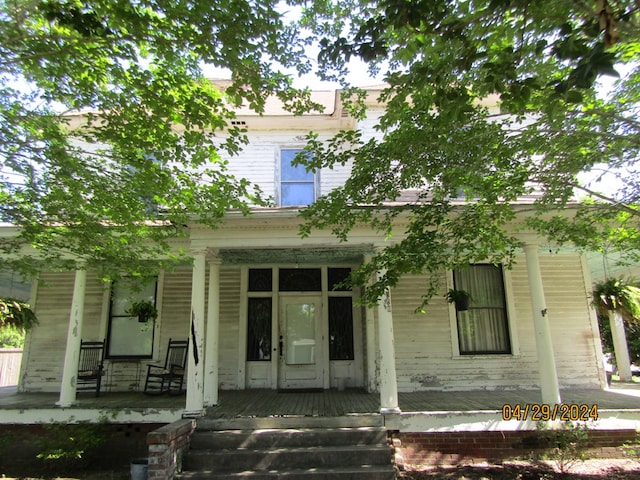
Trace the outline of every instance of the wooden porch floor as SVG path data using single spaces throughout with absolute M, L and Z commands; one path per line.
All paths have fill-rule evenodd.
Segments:
M 263 417 L 292 415 L 301 416 L 326 416 L 331 417 L 379 412 L 379 395 L 356 389 L 348 389 L 344 391 L 330 390 L 318 392 L 296 392 L 284 393 L 273 390 L 220 391 L 219 405 L 207 409 L 207 418 Z M 399 405 L 402 412 L 456 412 L 500 410 L 504 404 L 533 404 L 541 402 L 540 392 L 536 390 L 505 390 L 501 391 L 468 391 L 399 393 Z M 179 410 L 185 407 L 185 396 L 148 396 L 141 393 L 104 393 L 99 398 L 87 393 L 78 394 L 78 404 L 72 408 L 110 410 L 126 409 L 137 410 Z M 561 390 L 562 403 L 597 405 L 599 410 L 640 410 L 640 384 L 614 384 L 610 390 Z M 59 396 L 55 393 L 17 393 L 13 387 L 1 387 L 0 392 L 0 410 L 12 410 L 49 409 L 54 408 Z

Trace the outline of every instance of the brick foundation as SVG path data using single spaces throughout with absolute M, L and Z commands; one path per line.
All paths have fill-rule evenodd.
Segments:
M 195 420 L 187 419 L 183 419 L 164 426 L 151 432 L 147 435 L 148 455 L 148 480 L 172 480 L 181 469 L 183 453 L 188 449 L 191 434 L 195 428 L 196 424 Z
M 445 466 L 465 463 L 492 462 L 529 457 L 533 453 L 544 453 L 544 447 L 540 431 L 493 431 L 491 432 L 453 432 L 413 433 L 393 432 L 391 436 L 398 452 L 397 458 L 401 458 L 405 464 L 423 464 L 437 466 L 441 465 Z M 620 456 L 616 448 L 627 442 L 633 442 L 638 438 L 635 430 L 589 430 L 588 450 L 590 456 L 602 458 Z

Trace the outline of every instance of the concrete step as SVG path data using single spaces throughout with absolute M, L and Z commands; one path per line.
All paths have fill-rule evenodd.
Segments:
M 189 450 L 183 458 L 181 480 L 230 480 L 244 478 L 255 480 L 268 480 L 278 478 L 293 480 L 389 480 L 395 479 L 394 452 L 387 440 L 387 432 L 375 416 L 363 416 L 333 418 L 311 417 L 292 418 L 288 417 L 253 419 L 233 419 L 236 428 L 216 430 L 222 424 L 198 418 L 196 431 L 192 434 Z M 238 428 L 257 424 L 265 426 L 260 428 Z
M 233 418 L 199 418 L 197 424 L 198 431 L 215 430 L 246 430 L 269 429 L 314 428 L 347 428 L 370 427 L 384 427 L 384 417 L 379 414 L 359 414 L 337 417 L 290 416 L 279 417 Z
M 230 473 L 223 473 L 215 471 L 208 471 L 188 472 L 182 473 L 179 477 L 180 480 L 230 480 L 239 479 L 262 480 L 284 479 L 289 480 L 392 480 L 396 478 L 396 470 L 392 465 L 387 465 L 383 466 L 365 466 L 338 468 L 321 468 L 295 469 L 264 471 L 246 471 Z
M 238 430 L 204 431 L 196 430 L 190 440 L 190 449 L 195 450 L 215 450 L 244 448 L 249 449 L 283 448 L 288 447 L 317 447 L 325 445 L 341 446 L 348 445 L 387 445 L 387 431 L 381 427 L 360 427 L 358 428 L 332 428 L 322 429 L 314 428 L 280 429 Z
M 391 447 L 387 445 L 359 445 L 355 446 L 291 447 L 272 449 L 248 449 L 202 450 L 190 451 L 183 461 L 183 468 L 188 471 L 214 470 L 221 472 L 286 470 L 293 469 L 348 467 L 368 465 L 390 465 L 390 459 L 392 454 Z

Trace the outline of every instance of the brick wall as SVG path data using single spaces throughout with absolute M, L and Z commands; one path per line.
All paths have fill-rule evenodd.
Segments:
M 533 453 L 544 453 L 544 442 L 541 431 L 496 431 L 494 432 L 457 432 L 409 433 L 393 432 L 391 436 L 399 457 L 405 464 L 449 465 L 455 465 L 461 462 L 470 463 L 485 461 L 496 461 L 529 457 Z M 637 437 L 635 430 L 588 430 L 588 444 L 589 456 L 598 457 L 612 457 L 620 453 L 615 449 L 626 442 L 633 442 Z
M 151 432 L 147 436 L 148 454 L 148 480 L 171 480 L 180 472 L 182 463 L 182 457 L 188 448 L 191 434 L 195 428 L 195 420 L 187 419 L 182 419 L 157 429 Z

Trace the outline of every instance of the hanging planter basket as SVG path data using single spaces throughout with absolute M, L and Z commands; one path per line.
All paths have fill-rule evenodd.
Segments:
M 468 310 L 471 298 L 471 296 L 468 292 L 464 290 L 460 290 L 450 289 L 445 296 L 445 297 L 449 303 L 453 303 L 455 306 L 457 311 L 464 311 Z
M 138 323 L 146 323 L 150 320 L 154 321 L 157 317 L 158 313 L 155 306 L 152 302 L 148 301 L 139 301 L 133 303 L 127 311 L 129 315 L 138 317 Z

